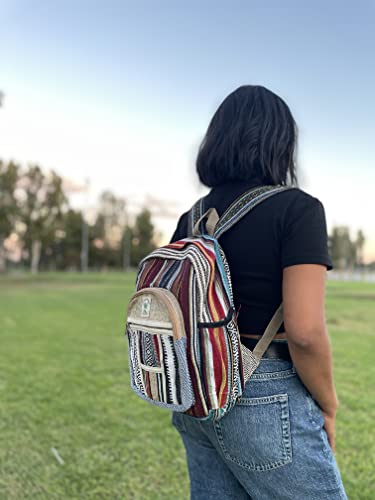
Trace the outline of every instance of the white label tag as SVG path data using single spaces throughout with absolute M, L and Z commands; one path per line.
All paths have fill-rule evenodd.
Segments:
M 142 301 L 141 310 L 141 316 L 144 317 L 148 317 L 150 316 L 151 308 L 151 301 L 152 301 L 151 297 L 144 297 Z

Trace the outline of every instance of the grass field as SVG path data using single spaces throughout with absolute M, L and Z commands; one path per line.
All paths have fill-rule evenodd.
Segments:
M 170 423 L 170 413 L 143 403 L 130 391 L 124 333 L 125 307 L 134 285 L 134 275 L 113 274 L 61 275 L 48 274 L 35 278 L 28 277 L 0 278 L 0 498 L 8 500 L 32 498 L 51 499 L 188 499 L 188 481 L 183 448 L 178 435 Z M 375 378 L 374 346 L 375 334 L 375 285 L 355 283 L 327 282 L 327 318 L 334 351 L 336 383 L 341 404 L 337 425 L 337 458 L 350 500 L 373 500 L 375 496 L 374 382 Z M 55 448 L 64 462 L 62 466 L 50 449 Z

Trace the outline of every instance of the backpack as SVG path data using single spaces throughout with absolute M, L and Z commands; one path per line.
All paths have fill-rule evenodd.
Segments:
M 204 198 L 199 199 L 189 212 L 189 233 L 187 237 L 154 250 L 140 262 L 136 282 L 136 291 L 129 302 L 126 326 L 131 387 L 138 396 L 152 404 L 204 420 L 219 420 L 230 411 L 241 396 L 246 382 L 257 367 L 262 357 L 283 321 L 282 303 L 275 312 L 263 335 L 252 352 L 241 343 L 236 318 L 229 266 L 218 239 L 252 209 L 267 198 L 294 187 L 277 185 L 253 188 L 235 200 L 219 219 L 216 209 L 211 208 L 204 212 Z

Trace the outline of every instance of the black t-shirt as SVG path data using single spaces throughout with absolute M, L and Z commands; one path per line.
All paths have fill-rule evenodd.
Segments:
M 297 188 L 279 193 L 263 201 L 220 237 L 219 242 L 227 258 L 231 273 L 235 306 L 238 316 L 239 331 L 243 333 L 263 333 L 272 316 L 282 300 L 282 269 L 295 264 L 320 264 L 326 266 L 328 271 L 333 268 L 329 254 L 326 221 L 324 207 L 320 200 Z M 214 206 L 220 217 L 233 201 L 247 190 L 263 184 L 255 178 L 250 182 L 234 181 L 211 189 L 204 199 L 204 210 Z M 171 241 L 176 241 L 188 236 L 188 211 L 180 217 Z M 280 326 L 279 332 L 284 331 L 284 325 Z

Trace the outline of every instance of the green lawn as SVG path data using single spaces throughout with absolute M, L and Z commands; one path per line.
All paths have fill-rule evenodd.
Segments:
M 47 274 L 37 278 L 25 277 L 0 278 L 0 498 L 9 500 L 29 498 L 68 499 L 188 499 L 188 482 L 183 448 L 178 435 L 170 423 L 170 413 L 143 403 L 129 389 L 126 342 L 123 334 L 126 304 L 134 285 L 134 275 L 113 274 L 67 275 Z M 375 285 L 352 283 L 328 282 L 327 301 L 327 319 L 334 350 L 336 382 L 341 406 L 337 424 L 337 458 L 350 499 L 373 499 L 375 488 L 374 387 Z M 51 452 L 53 446 L 65 462 L 62 466 Z

